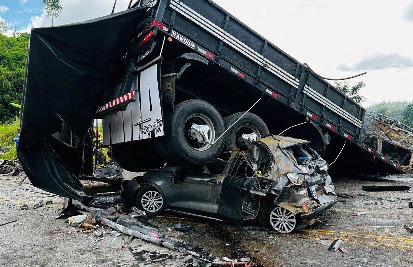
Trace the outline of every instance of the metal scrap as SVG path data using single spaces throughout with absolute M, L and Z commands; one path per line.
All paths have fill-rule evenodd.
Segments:
M 95 219 L 102 222 L 105 225 L 117 231 L 127 235 L 135 237 L 154 244 L 159 245 L 172 250 L 185 252 L 197 258 L 207 262 L 213 262 L 209 258 L 208 254 L 203 251 L 197 251 L 201 249 L 195 249 L 191 246 L 179 240 L 161 235 L 155 231 L 149 233 L 145 232 L 141 232 L 140 230 L 135 230 L 124 226 L 118 223 L 116 223 L 108 219 L 101 217 Z
M 407 191 L 411 188 L 408 186 L 390 185 L 376 186 L 378 185 L 373 185 L 371 186 L 362 186 L 362 190 L 369 192 L 389 191 Z
M 367 114 L 365 122 L 366 126 L 364 136 L 364 142 L 374 148 L 377 152 L 386 156 L 399 164 L 405 171 L 413 171 L 413 129 L 406 125 L 390 117 L 380 114 Z
M 310 149 L 301 148 L 310 142 L 304 140 L 287 137 L 271 135 L 258 141 L 247 151 L 241 151 L 233 154 L 230 160 L 229 167 L 227 167 L 225 175 L 232 176 L 254 176 L 258 178 L 256 186 L 250 192 L 261 196 L 263 195 L 272 194 L 276 196 L 275 203 L 279 206 L 284 208 L 290 211 L 294 214 L 309 214 L 318 207 L 336 202 L 336 197 L 331 178 L 327 173 L 328 167 L 327 163 L 316 153 Z

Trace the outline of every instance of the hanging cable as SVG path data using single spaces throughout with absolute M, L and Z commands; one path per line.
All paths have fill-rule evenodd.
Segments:
M 130 0 L 129 4 L 128 5 L 128 9 L 130 9 L 132 4 L 133 0 Z
M 333 162 L 328 165 L 331 166 L 335 163 L 336 163 L 336 162 L 340 156 L 344 149 L 346 145 L 347 140 L 346 139 L 339 153 Z
M 336 81 L 342 81 L 351 79 L 359 77 L 364 75 L 368 73 L 366 72 L 365 72 L 352 76 L 344 78 L 327 78 L 320 75 L 316 73 L 306 64 L 303 65 L 310 70 L 314 75 L 320 78 L 325 80 Z
M 213 145 L 214 144 L 224 136 L 235 124 L 249 112 L 252 108 L 256 106 L 261 99 L 262 99 L 264 94 L 261 95 L 261 96 L 249 109 L 233 123 L 214 141 L 211 144 Z
M 117 2 L 117 0 L 115 0 L 111 14 L 113 14 L 114 13 Z
M 300 126 L 304 124 L 308 123 L 308 121 L 305 121 L 305 122 L 294 125 L 287 128 L 277 135 L 281 135 L 290 129 L 292 129 L 292 128 Z

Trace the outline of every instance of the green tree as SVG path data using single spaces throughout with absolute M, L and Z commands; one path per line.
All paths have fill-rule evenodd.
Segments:
M 394 102 L 383 102 L 376 104 L 373 105 L 367 108 L 368 113 L 377 113 L 385 115 L 393 118 L 399 121 L 402 121 L 403 115 L 404 110 L 406 109 L 408 105 L 413 104 L 413 102 L 403 101 L 398 101 Z
M 350 98 L 357 103 L 361 103 L 365 98 L 364 97 L 360 95 L 360 90 L 365 87 L 365 83 L 363 81 L 359 82 L 355 85 L 350 85 L 349 82 L 345 81 L 343 82 L 338 82 L 336 83 L 336 87 L 338 90 L 342 92 Z
M 413 103 L 411 104 L 410 104 L 404 109 L 402 117 L 402 123 L 403 123 L 413 128 Z
M 8 29 L 6 23 L 4 21 L 0 20 L 0 34 L 4 34 L 7 30 Z
M 44 5 L 45 3 L 46 11 L 46 15 L 52 19 L 52 27 L 54 23 L 54 18 L 55 18 L 59 17 L 62 10 L 62 7 L 59 0 L 43 0 Z
M 19 110 L 17 103 L 20 103 L 23 89 L 27 54 L 28 48 L 29 34 L 20 34 L 9 37 L 2 34 L 0 34 L 0 123 L 7 123 L 13 121 L 18 114 Z

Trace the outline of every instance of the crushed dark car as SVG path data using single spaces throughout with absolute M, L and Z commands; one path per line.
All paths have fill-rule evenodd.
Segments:
M 289 233 L 296 229 L 298 225 L 305 225 L 319 213 L 335 204 L 336 198 L 332 181 L 327 171 L 329 165 L 314 151 L 308 145 L 309 141 L 287 137 L 270 135 L 255 142 L 245 151 L 233 151 L 222 173 L 212 174 L 206 167 L 200 173 L 187 172 L 182 168 L 170 167 L 149 171 L 142 177 L 135 178 L 127 184 L 123 193 L 123 197 L 129 204 L 142 209 L 148 214 L 155 215 L 167 209 L 193 213 L 234 222 L 253 221 L 271 226 L 278 233 Z

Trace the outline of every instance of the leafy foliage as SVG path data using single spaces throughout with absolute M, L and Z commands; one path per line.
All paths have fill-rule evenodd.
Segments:
M 411 104 L 413 104 L 413 102 L 409 102 L 405 101 L 404 102 L 399 101 L 395 102 L 384 102 L 377 104 L 373 105 L 366 110 L 371 113 L 379 113 L 393 118 L 399 121 L 403 121 L 403 114 L 406 108 Z
M 60 16 L 61 10 L 62 12 L 62 7 L 59 0 L 43 0 L 43 2 L 45 5 L 46 9 L 45 9 L 47 17 L 51 17 L 52 19 L 52 27 L 53 25 L 53 19 Z
M 352 86 L 346 81 L 342 82 L 337 82 L 336 84 L 336 88 L 340 91 L 342 92 L 349 97 L 354 101 L 357 103 L 361 103 L 365 98 L 362 96 L 361 96 L 359 91 L 363 88 L 365 87 L 365 83 L 363 81 L 359 82 L 355 85 Z
M 18 120 L 17 120 L 12 123 L 8 124 L 0 125 L 0 148 L 1 148 L 5 151 L 4 153 L 0 153 L 0 159 L 8 160 L 15 159 L 16 157 L 16 147 L 12 140 L 15 136 L 19 127 L 20 123 Z
M 413 103 L 411 103 L 404 109 L 401 122 L 413 128 Z
M 13 121 L 18 114 L 20 109 L 16 104 L 20 103 L 23 89 L 27 54 L 28 52 L 28 43 L 30 35 L 28 34 L 21 34 L 10 37 L 0 34 L 0 123 L 9 123 Z
M 1 20 L 0 21 L 0 34 L 5 33 L 7 30 L 7 26 L 5 22 Z

